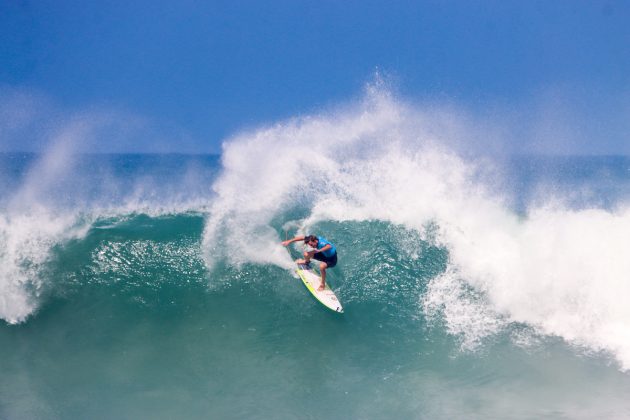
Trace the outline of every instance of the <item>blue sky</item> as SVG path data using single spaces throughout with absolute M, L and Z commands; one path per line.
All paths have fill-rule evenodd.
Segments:
M 390 81 L 396 94 L 408 101 L 443 101 L 476 113 L 501 109 L 517 120 L 525 120 L 550 108 L 561 108 L 562 124 L 576 124 L 581 137 L 569 147 L 573 153 L 630 153 L 630 2 L 622 1 L 199 1 L 29 1 L 9 0 L 0 2 L 0 130 L 0 150 L 37 149 L 46 128 L 59 121 L 95 112 L 126 120 L 128 149 L 151 150 L 156 137 L 167 151 L 219 152 L 222 140 L 239 130 L 319 110 L 357 97 L 377 71 Z

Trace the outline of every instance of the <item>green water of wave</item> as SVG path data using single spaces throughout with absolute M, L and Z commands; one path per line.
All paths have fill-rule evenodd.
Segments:
M 47 268 L 48 281 L 39 311 L 21 325 L 0 326 L 0 358 L 3 368 L 0 383 L 0 417 L 5 418 L 339 418 L 412 418 L 425 419 L 458 418 L 464 413 L 471 418 L 622 418 L 630 412 L 625 398 L 630 390 L 630 379 L 600 358 L 581 358 L 559 341 L 547 339 L 520 348 L 509 337 L 515 330 L 496 336 L 475 351 L 462 351 L 458 339 L 424 318 L 420 301 L 429 281 L 444 271 L 449 257 L 447 251 L 400 227 L 378 222 L 325 222 L 314 227 L 336 243 L 341 259 L 329 278 L 347 310 L 343 316 L 327 312 L 315 302 L 293 275 L 280 267 L 245 264 L 238 268 L 221 263 L 208 272 L 201 255 L 202 215 L 184 214 L 159 217 L 139 215 L 98 221 L 84 237 L 57 247 Z

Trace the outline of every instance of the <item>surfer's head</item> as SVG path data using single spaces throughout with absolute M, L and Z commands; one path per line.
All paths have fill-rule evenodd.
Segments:
M 309 244 L 313 243 L 317 244 L 318 240 L 316 236 L 312 235 L 307 235 L 309 236 L 305 236 L 304 240 L 305 244 Z

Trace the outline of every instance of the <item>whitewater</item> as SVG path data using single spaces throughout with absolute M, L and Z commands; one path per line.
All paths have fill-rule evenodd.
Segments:
M 630 294 L 630 235 L 630 159 L 624 157 L 536 156 L 486 153 L 481 129 L 451 109 L 406 103 L 384 89 L 373 87 L 354 103 L 237 133 L 224 142 L 221 155 L 92 155 L 78 152 L 83 132 L 73 127 L 54 138 L 46 154 L 2 154 L 0 174 L 0 312 L 5 374 L 1 385 L 0 414 L 7 418 L 139 417 L 302 418 L 456 418 L 628 418 L 630 410 L 626 397 L 630 387 L 630 310 L 624 297 Z M 342 316 L 325 313 L 303 289 L 293 272 L 292 260 L 302 249 L 279 245 L 289 235 L 317 233 L 336 243 L 341 263 L 331 271 L 331 283 L 347 312 Z
M 386 97 L 377 96 L 361 110 L 349 117 L 315 118 L 290 122 L 235 139 L 225 147 L 222 160 L 225 171 L 212 188 L 218 195 L 211 208 L 204 234 L 206 249 L 214 242 L 224 242 L 225 258 L 236 265 L 249 261 L 287 266 L 286 255 L 273 246 L 279 235 L 272 222 L 297 203 L 311 207 L 309 213 L 300 224 L 300 232 L 307 232 L 320 221 L 384 221 L 424 235 L 431 229 L 433 243 L 448 249 L 449 264 L 444 273 L 430 282 L 423 304 L 427 316 L 442 311 L 450 331 L 463 335 L 469 345 L 511 323 L 523 323 L 542 334 L 559 336 L 574 344 L 612 352 L 626 370 L 630 365 L 630 308 L 618 297 L 630 292 L 630 260 L 624 257 L 629 246 L 630 210 L 624 201 L 617 202 L 614 209 L 572 208 L 562 204 L 563 197 L 542 197 L 522 215 L 508 206 L 504 196 L 496 193 L 497 186 L 483 183 L 496 175 L 440 147 L 439 139 L 424 131 L 422 117 L 397 106 Z M 466 285 L 475 290 L 484 300 L 452 299 Z M 263 254 L 249 244 L 253 235 L 272 251 Z M 213 253 L 208 253 L 209 265 L 213 263 Z

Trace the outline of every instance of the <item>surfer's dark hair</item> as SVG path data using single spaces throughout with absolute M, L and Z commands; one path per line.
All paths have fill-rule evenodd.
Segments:
M 305 235 L 304 242 L 307 243 L 311 241 L 316 240 L 317 240 L 317 237 L 314 235 L 307 235 L 306 237 Z

